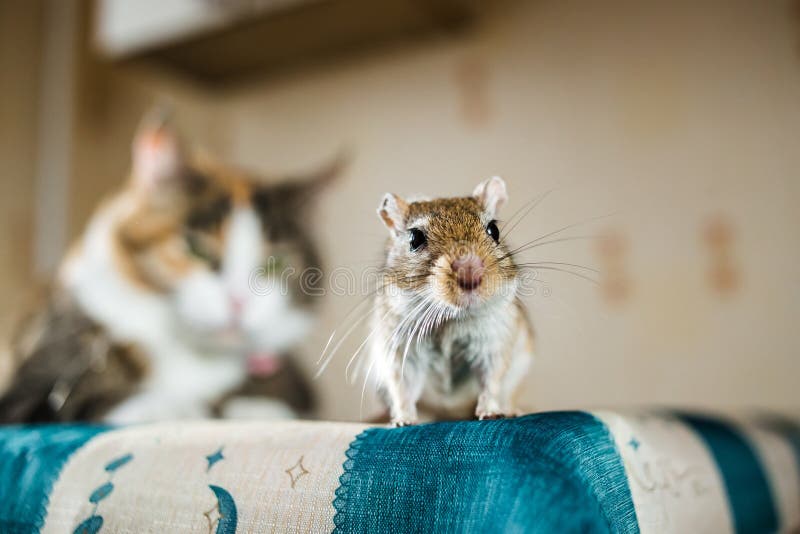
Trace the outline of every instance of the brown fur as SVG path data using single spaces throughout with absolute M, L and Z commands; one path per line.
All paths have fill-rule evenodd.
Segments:
M 516 293 L 518 269 L 493 219 L 507 198 L 505 183 L 498 177 L 493 177 L 476 186 L 473 196 L 409 202 L 391 194 L 385 195 L 377 212 L 391 233 L 387 243 L 384 284 L 389 290 L 376 293 L 375 339 L 371 365 L 377 363 L 380 391 L 396 425 L 416 422 L 418 400 L 437 416 L 460 417 L 471 406 L 479 419 L 514 414 L 513 395 L 529 363 L 532 350 L 532 330 Z
M 225 402 L 235 397 L 256 397 L 263 396 L 273 398 L 282 399 L 296 412 L 302 414 L 308 414 L 313 410 L 315 403 L 315 396 L 301 369 L 288 357 L 285 363 L 276 374 L 268 377 L 251 377 L 238 389 L 229 393 L 219 401 L 214 410 L 217 415 L 221 414 Z
M 14 349 L 14 354 L 20 363 L 11 385 L 0 399 L 0 422 L 8 423 L 97 419 L 112 405 L 125 397 L 146 374 L 146 359 L 133 347 L 114 342 L 101 327 L 85 315 L 67 294 L 56 291 L 51 294 L 45 308 L 25 322 L 26 327 Z
M 422 285 L 427 274 L 432 273 L 437 282 L 436 287 L 442 300 L 455 304 L 459 293 L 455 274 L 451 267 L 452 260 L 467 251 L 476 253 L 485 262 L 484 282 L 477 291 L 482 299 L 492 294 L 504 281 L 512 279 L 518 274 L 512 257 L 504 257 L 508 252 L 504 244 L 496 245 L 487 237 L 485 225 L 481 219 L 482 208 L 474 197 L 459 197 L 407 203 L 406 224 L 421 218 L 428 218 L 436 222 L 427 229 L 426 250 L 421 253 L 405 253 L 402 262 L 388 262 L 385 267 L 385 276 L 402 289 L 413 289 Z

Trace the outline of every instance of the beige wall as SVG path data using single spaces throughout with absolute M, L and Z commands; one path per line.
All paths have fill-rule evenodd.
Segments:
M 69 233 L 72 239 L 81 233 L 86 222 L 100 199 L 117 189 L 126 178 L 129 168 L 132 137 L 143 115 L 156 104 L 169 106 L 185 134 L 196 144 L 209 150 L 220 152 L 222 135 L 215 119 L 215 97 L 162 71 L 146 66 L 127 66 L 120 68 L 100 57 L 93 50 L 91 31 L 92 14 L 91 3 L 85 0 L 74 0 L 81 5 L 80 41 L 76 53 L 77 80 L 72 161 L 72 183 L 69 204 Z
M 611 307 L 593 285 L 555 272 L 541 272 L 551 292 L 527 298 L 538 333 L 538 358 L 523 395 L 528 406 L 541 409 L 647 403 L 693 405 L 798 407 L 800 333 L 794 324 L 800 310 L 798 215 L 800 155 L 800 30 L 793 4 L 787 1 L 671 2 L 516 2 L 499 2 L 472 35 L 379 53 L 282 81 L 265 81 L 228 96 L 220 106 L 228 125 L 230 156 L 238 162 L 264 169 L 290 169 L 321 160 L 346 143 L 358 153 L 348 180 L 328 196 L 316 219 L 329 264 L 361 270 L 378 260 L 384 231 L 373 210 L 383 191 L 442 195 L 467 194 L 478 180 L 496 173 L 507 177 L 512 198 L 505 215 L 552 187 L 558 189 L 512 233 L 511 242 L 519 244 L 567 224 L 615 210 L 615 217 L 567 232 L 568 236 L 612 230 L 625 236 L 630 246 L 621 266 L 629 275 L 631 298 Z M 361 386 L 344 385 L 344 365 L 367 331 L 360 328 L 319 381 L 325 417 L 357 418 Z M 710 220 L 726 221 L 734 235 L 728 252 L 741 284 L 724 297 L 708 284 L 713 256 L 703 236 Z M 310 369 L 329 335 L 358 298 L 332 296 L 325 301 L 323 319 L 304 356 Z M 575 241 L 532 250 L 524 258 L 603 265 L 592 243 Z M 486 122 L 462 112 L 463 70 L 486 71 Z
M 25 300 L 26 289 L 31 283 L 34 188 L 37 111 L 38 76 L 41 18 L 40 1 L 23 2 L 0 0 L 0 296 L 0 336 L 6 335 L 11 327 L 15 313 Z M 0 378 L 8 360 L 0 356 Z

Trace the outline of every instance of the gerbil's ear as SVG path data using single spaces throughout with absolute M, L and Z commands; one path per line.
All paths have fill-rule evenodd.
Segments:
M 178 176 L 184 164 L 181 142 L 172 124 L 169 111 L 163 107 L 159 107 L 152 110 L 143 118 L 133 142 L 132 151 L 132 178 L 135 185 L 148 189 L 152 189 Z
M 506 185 L 503 179 L 498 176 L 494 176 L 489 179 L 479 184 L 473 191 L 473 196 L 480 204 L 490 217 L 495 218 L 500 208 L 504 205 L 508 198 L 507 194 Z
M 408 204 L 400 197 L 390 193 L 386 193 L 380 203 L 377 212 L 380 217 L 386 226 L 393 234 L 398 235 L 405 231 L 405 220 L 408 209 Z

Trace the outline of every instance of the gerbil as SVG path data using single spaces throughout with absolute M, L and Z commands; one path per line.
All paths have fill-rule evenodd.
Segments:
M 503 242 L 495 220 L 498 210 L 507 200 L 506 183 L 497 176 L 477 185 L 472 196 L 408 202 L 393 194 L 384 195 L 377 212 L 390 232 L 382 285 L 376 297 L 370 366 L 378 382 L 379 391 L 389 408 L 392 422 L 398 426 L 416 423 L 418 400 L 445 413 L 476 405 L 475 414 L 480 419 L 496 418 L 514 414 L 513 395 L 532 360 L 532 329 L 517 294 L 518 270 L 511 255 Z

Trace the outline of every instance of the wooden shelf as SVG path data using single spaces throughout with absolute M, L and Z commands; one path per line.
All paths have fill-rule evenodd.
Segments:
M 98 39 L 100 52 L 116 61 L 152 61 L 168 67 L 204 84 L 213 85 L 230 84 L 252 76 L 268 76 L 311 63 L 324 61 L 391 42 L 438 33 L 457 31 L 472 23 L 479 14 L 478 0 L 296 0 L 279 2 L 280 8 L 242 11 L 240 2 L 232 2 L 238 6 L 237 11 L 229 13 L 217 9 L 202 16 L 194 17 L 196 29 L 192 31 L 175 31 L 173 37 L 163 30 L 159 42 L 130 47 L 128 51 L 108 46 L 109 40 Z M 99 28 L 95 35 L 104 35 Z

